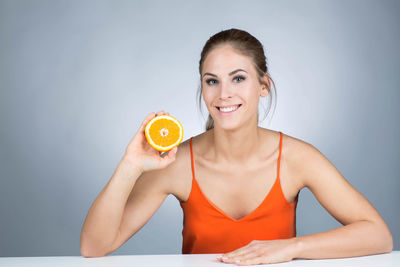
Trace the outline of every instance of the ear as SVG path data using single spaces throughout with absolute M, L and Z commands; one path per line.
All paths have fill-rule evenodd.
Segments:
M 269 77 L 267 76 L 269 75 L 264 75 L 263 80 L 263 84 L 261 86 L 261 90 L 260 95 L 261 97 L 265 97 L 269 94 L 271 86 L 271 81 Z

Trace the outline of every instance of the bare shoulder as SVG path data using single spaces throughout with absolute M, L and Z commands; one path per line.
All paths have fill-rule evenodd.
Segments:
M 156 191 L 160 192 L 166 196 L 170 194 L 177 196 L 181 190 L 181 185 L 184 179 L 189 175 L 190 178 L 190 169 L 188 171 L 188 165 L 190 167 L 190 154 L 189 140 L 186 140 L 178 145 L 178 149 L 175 156 L 175 160 L 164 168 L 147 171 L 142 173 L 135 185 L 142 188 L 150 186 Z
M 186 201 L 190 193 L 192 185 L 192 176 L 191 159 L 190 138 L 180 144 L 176 157 L 176 159 L 171 167 L 171 177 L 170 181 L 169 194 L 173 194 L 179 201 Z M 209 131 L 197 135 L 192 137 L 193 146 L 201 150 L 205 147 L 205 141 Z
M 284 156 L 282 159 L 285 163 L 287 167 L 287 171 L 290 175 L 296 182 L 298 188 L 300 189 L 307 186 L 307 177 L 306 172 L 311 169 L 318 166 L 318 162 L 325 158 L 325 157 L 316 147 L 309 143 L 305 141 L 295 137 L 283 133 L 282 153 Z
M 166 174 L 169 178 L 168 179 L 168 194 L 173 194 L 179 201 L 183 198 L 185 194 L 185 188 L 187 188 L 188 183 L 191 183 L 191 168 L 190 145 L 190 138 L 181 143 L 178 147 L 178 151 L 177 152 L 175 161 L 167 167 Z
M 344 179 L 336 168 L 324 154 L 318 149 L 313 145 L 303 140 L 287 135 L 285 135 L 287 154 L 287 159 L 289 168 L 291 173 L 296 176 L 296 179 L 301 183 L 301 187 L 307 187 L 313 190 L 317 183 L 320 183 L 322 177 L 327 177 L 329 173 L 335 172 L 336 176 L 340 177 Z

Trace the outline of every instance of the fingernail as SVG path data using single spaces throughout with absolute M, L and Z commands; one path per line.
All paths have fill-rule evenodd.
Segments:
M 228 257 L 224 256 L 221 258 L 224 260 L 228 259 Z
M 241 261 L 238 259 L 236 259 L 235 262 L 238 263 Z

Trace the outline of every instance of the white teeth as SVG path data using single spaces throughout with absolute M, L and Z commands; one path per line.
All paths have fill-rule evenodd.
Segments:
M 225 112 L 230 112 L 235 110 L 240 106 L 234 106 L 236 107 L 221 108 L 220 107 L 220 111 Z

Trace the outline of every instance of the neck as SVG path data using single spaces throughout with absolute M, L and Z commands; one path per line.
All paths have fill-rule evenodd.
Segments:
M 254 153 L 259 150 L 261 141 L 260 129 L 252 124 L 248 124 L 248 125 L 240 127 L 239 129 L 231 130 L 226 130 L 218 127 L 214 128 L 211 134 L 211 142 L 213 142 L 214 152 L 216 162 L 239 163 L 243 163 L 254 157 L 258 153 Z

